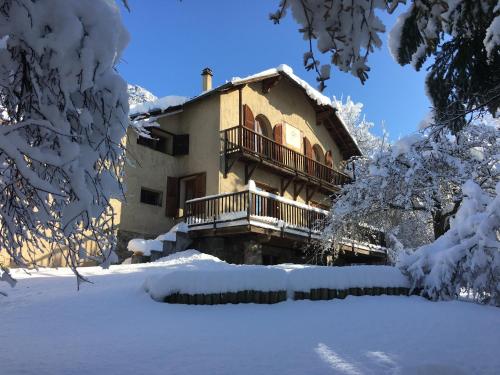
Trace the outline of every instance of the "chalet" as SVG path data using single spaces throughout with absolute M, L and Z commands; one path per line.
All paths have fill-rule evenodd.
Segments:
M 154 120 L 158 126 L 150 127 L 152 138 L 139 136 L 132 128 L 127 133 L 127 153 L 131 161 L 125 167 L 126 203 L 118 203 L 118 253 L 122 258 L 128 256 L 127 243 L 132 238 L 153 238 L 166 231 L 179 221 L 186 221 L 194 247 L 233 263 L 266 264 L 307 261 L 304 249 L 321 235 L 321 221 L 325 217 L 331 198 L 349 178 L 342 170 L 343 162 L 353 155 L 361 155 L 360 150 L 328 99 L 294 74 L 288 66 L 281 66 L 244 78 L 237 78 L 217 87 L 212 87 L 212 71 L 207 68 L 202 71 L 202 94 L 188 100 L 172 101 L 168 104 L 133 113 L 132 118 Z M 346 241 L 343 251 L 349 261 L 378 262 L 385 260 L 382 238 L 378 236 L 370 245 Z

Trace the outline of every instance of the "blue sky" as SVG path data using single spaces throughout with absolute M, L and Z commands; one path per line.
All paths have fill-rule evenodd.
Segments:
M 302 56 L 307 46 L 298 31 L 298 26 L 289 14 L 280 25 L 274 25 L 268 18 L 268 14 L 276 8 L 279 1 L 259 0 L 218 0 L 214 1 L 194 0 L 130 0 L 131 13 L 124 12 L 124 22 L 131 36 L 131 41 L 119 66 L 119 71 L 128 82 L 143 86 L 158 96 L 175 95 L 194 96 L 201 92 L 201 70 L 207 66 L 213 69 L 215 86 L 235 76 L 246 76 L 285 63 L 291 66 L 296 74 L 316 87 L 315 73 L 305 71 L 302 65 Z M 410 67 L 401 67 L 391 59 L 384 36 L 384 44 L 380 50 L 371 55 L 369 63 L 372 69 L 364 87 L 355 76 L 332 69 L 332 76 L 323 94 L 330 96 L 350 96 L 356 101 L 364 103 L 364 111 L 368 119 L 376 123 L 376 133 L 380 132 L 380 124 L 384 121 L 392 139 L 415 131 L 419 123 L 429 110 L 430 104 L 425 94 L 424 87 L 425 72 L 416 72 Z M 395 21 L 393 16 L 383 18 L 389 31 Z

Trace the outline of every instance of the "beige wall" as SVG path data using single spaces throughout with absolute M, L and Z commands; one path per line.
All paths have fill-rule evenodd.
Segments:
M 124 173 L 125 202 L 121 206 L 120 230 L 124 230 L 153 235 L 161 233 L 165 228 L 169 228 L 172 224 L 172 220 L 165 215 L 166 188 L 167 176 L 176 174 L 178 169 L 178 164 L 175 157 L 148 148 L 137 144 L 137 135 L 133 129 L 129 128 L 127 134 L 127 160 L 125 164 Z M 162 192 L 162 207 L 141 203 L 140 198 L 141 187 Z M 176 115 L 161 121 L 161 128 L 170 131 L 168 125 L 171 121 L 175 122 Z
M 122 205 L 120 229 L 129 231 L 154 235 L 167 231 L 173 225 L 174 220 L 165 216 L 166 184 L 168 176 L 179 177 L 206 172 L 206 195 L 224 192 L 233 192 L 242 190 L 245 184 L 243 163 L 236 163 L 225 179 L 223 172 L 223 161 L 220 155 L 220 130 L 239 125 L 239 93 L 237 89 L 219 95 L 215 94 L 194 102 L 188 103 L 180 113 L 159 118 L 158 122 L 163 130 L 176 134 L 190 134 L 189 154 L 185 156 L 170 156 L 137 144 L 135 132 L 128 130 L 127 153 L 133 157 L 132 162 L 125 167 L 126 203 Z M 242 87 L 242 103 L 249 105 L 255 116 L 262 114 L 269 120 L 272 125 L 285 122 L 298 128 L 313 144 L 319 144 L 324 152 L 328 150 L 332 151 L 335 165 L 338 166 L 341 160 L 339 149 L 323 125 L 316 125 L 316 113 L 305 93 L 284 78 L 267 94 L 261 94 L 261 83 L 255 83 Z M 140 190 L 141 186 L 162 192 L 162 207 L 140 203 Z M 279 190 L 281 181 L 279 175 L 257 168 L 252 177 L 255 181 L 267 184 Z M 285 194 L 287 198 L 293 198 L 293 187 L 291 184 Z M 325 196 L 317 193 L 312 200 L 324 202 Z M 305 202 L 305 188 L 299 196 L 297 200 Z
M 182 125 L 180 133 L 188 133 L 190 138 L 189 155 L 180 158 L 179 171 L 179 176 L 192 174 L 206 172 L 206 195 L 218 194 L 218 176 L 220 160 L 220 137 L 219 133 L 220 113 L 219 111 L 220 105 L 219 95 L 213 95 L 204 99 L 190 103 L 186 105 L 182 114 Z
M 262 83 L 257 82 L 243 87 L 242 95 L 242 104 L 248 104 L 256 118 L 260 114 L 265 116 L 273 126 L 285 122 L 299 129 L 310 141 L 312 145 L 319 144 L 324 153 L 331 149 L 336 169 L 340 167 L 342 157 L 338 147 L 324 126 L 316 124 L 316 114 L 306 94 L 300 89 L 285 79 L 282 80 L 266 94 L 261 94 Z M 221 129 L 227 129 L 239 124 L 239 96 L 238 89 L 221 95 L 221 104 L 220 108 L 221 116 Z M 241 190 L 245 186 L 244 175 L 244 164 L 237 161 L 225 179 L 222 168 L 219 174 L 219 192 L 229 192 Z M 257 169 L 251 179 L 280 189 L 280 176 L 265 170 Z M 293 186 L 291 184 L 283 196 L 293 199 Z M 304 202 L 306 193 L 304 189 L 296 200 Z M 322 201 L 325 197 L 317 193 L 312 199 L 316 201 Z
M 30 251 L 26 246 L 21 249 L 22 255 L 29 268 L 36 267 L 59 267 L 68 265 L 64 255 L 65 249 L 50 249 L 50 244 L 44 240 L 41 240 L 38 247 Z M 120 222 L 121 202 L 115 199 L 111 199 L 110 202 L 114 212 L 114 218 L 113 218 L 115 227 L 118 228 Z M 91 240 L 87 240 L 85 243 L 85 249 L 89 255 L 100 255 L 97 243 Z M 5 249 L 0 249 L 0 265 L 15 267 Z M 89 260 L 82 260 L 80 265 L 97 265 L 97 262 Z M 85 235 L 91 237 L 90 232 Z
M 161 129 L 174 134 L 189 134 L 189 154 L 180 156 L 168 155 L 137 144 L 137 135 L 132 129 L 128 129 L 127 144 L 127 155 L 130 161 L 125 165 L 124 183 L 126 190 L 126 202 L 122 205 L 120 230 L 140 233 L 151 236 L 167 232 L 175 223 L 175 219 L 166 216 L 166 194 L 167 176 L 177 177 L 206 172 L 206 194 L 218 194 L 219 152 L 220 147 L 219 128 L 219 97 L 215 95 L 208 98 L 188 104 L 182 112 L 158 118 Z M 158 191 L 162 193 L 162 207 L 141 203 L 140 198 L 141 187 Z

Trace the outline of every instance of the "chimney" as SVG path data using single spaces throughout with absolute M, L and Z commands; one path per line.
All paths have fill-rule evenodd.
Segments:
M 213 73 L 211 69 L 207 67 L 208 68 L 203 69 L 202 74 L 201 72 L 202 78 L 202 85 L 203 93 L 212 89 L 212 81 Z

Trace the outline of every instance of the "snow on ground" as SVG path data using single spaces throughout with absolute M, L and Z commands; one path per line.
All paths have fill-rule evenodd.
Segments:
M 276 266 L 244 265 L 229 264 L 211 255 L 200 253 L 195 250 L 187 250 L 162 259 L 165 266 L 161 273 L 146 277 L 144 287 L 155 300 L 162 301 L 165 297 L 175 293 L 202 294 L 235 292 L 251 290 L 266 291 L 276 291 L 287 290 L 288 298 L 292 297 L 295 291 L 309 292 L 310 289 L 324 288 L 335 289 L 342 289 L 372 287 L 400 287 L 409 288 L 410 283 L 397 267 L 363 265 L 347 267 L 329 267 L 289 264 L 284 264 Z
M 500 366 L 498 351 L 500 344 L 500 312 L 497 308 L 464 302 L 430 302 L 420 297 L 382 296 L 348 297 L 344 300 L 320 301 L 289 301 L 273 305 L 256 305 L 252 304 L 205 306 L 171 305 L 153 301 L 142 287 L 146 276 L 164 273 L 166 267 L 186 263 L 189 257 L 169 257 L 166 262 L 113 266 L 108 270 L 92 267 L 82 269 L 82 273 L 90 278 L 93 284 L 86 284 L 77 292 L 75 279 L 68 269 L 43 269 L 30 276 L 19 270 L 12 272 L 20 280 L 14 289 L 0 283 L 0 290 L 8 292 L 8 297 L 0 297 L 0 374 L 291 374 L 496 374 Z M 207 256 L 191 252 L 191 256 L 202 258 Z
M 148 240 L 140 238 L 132 239 L 128 242 L 127 249 L 133 252 L 139 252 L 146 256 L 150 256 L 152 251 L 157 251 L 161 252 L 163 249 L 163 241 L 175 242 L 177 238 L 177 232 L 187 233 L 189 229 L 186 223 L 180 222 L 172 227 L 168 232 L 160 235 L 155 238 L 157 239 L 150 239 Z

